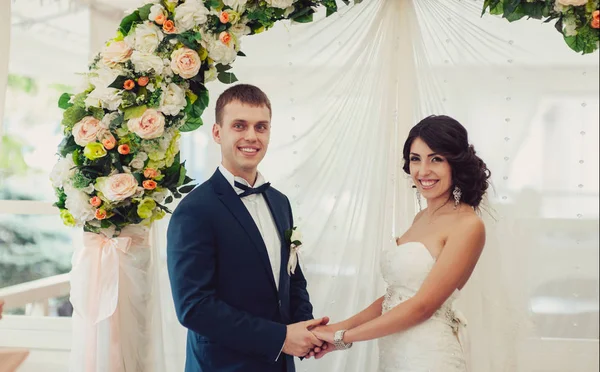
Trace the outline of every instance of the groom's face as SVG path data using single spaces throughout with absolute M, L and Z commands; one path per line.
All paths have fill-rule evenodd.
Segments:
M 236 176 L 250 175 L 256 171 L 258 165 L 265 156 L 270 139 L 271 119 L 270 110 L 265 106 L 259 106 L 255 107 L 244 104 L 239 101 L 233 101 L 224 107 L 221 123 L 213 125 L 213 138 L 221 147 L 223 165 Z

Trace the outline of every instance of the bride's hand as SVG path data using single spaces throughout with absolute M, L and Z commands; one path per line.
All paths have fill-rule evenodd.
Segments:
M 333 326 L 320 326 L 312 330 L 312 333 L 319 339 L 327 343 L 331 344 L 333 343 L 334 335 L 336 331 Z

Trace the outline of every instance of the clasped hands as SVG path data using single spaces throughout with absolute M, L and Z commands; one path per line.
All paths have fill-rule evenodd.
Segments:
M 287 332 L 286 339 L 284 344 L 283 353 L 308 359 L 312 357 L 319 359 L 328 353 L 335 350 L 333 343 L 334 335 L 337 330 L 332 326 L 328 326 L 329 320 L 328 316 L 323 318 L 306 321 L 293 324 L 287 326 Z

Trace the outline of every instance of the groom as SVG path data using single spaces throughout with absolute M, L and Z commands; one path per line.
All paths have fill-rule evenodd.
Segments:
M 314 320 L 312 314 L 313 309 L 306 289 L 307 283 L 299 266 L 290 276 L 287 269 L 290 252 L 290 242 L 285 241 L 285 232 L 293 227 L 292 211 L 287 197 L 269 185 L 257 170 L 258 165 L 264 157 L 269 143 L 271 126 L 271 106 L 268 97 L 256 86 L 241 84 L 227 89 L 218 99 L 216 106 L 216 123 L 212 129 L 213 138 L 221 147 L 222 163 L 213 176 L 183 199 L 174 212 L 168 228 L 167 258 L 170 281 L 178 319 L 188 330 L 185 372 L 295 372 L 293 357 L 310 356 L 313 351 L 318 352 L 322 342 L 309 331 L 314 327 L 329 322 L 327 318 Z

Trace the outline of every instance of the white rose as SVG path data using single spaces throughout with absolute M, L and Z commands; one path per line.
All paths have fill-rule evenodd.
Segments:
M 171 55 L 171 61 L 170 66 L 173 72 L 177 74 L 183 78 L 188 79 L 193 77 L 197 75 L 201 65 L 201 60 L 197 52 L 188 48 L 184 47 L 174 51 Z
M 64 185 L 64 191 L 66 195 L 65 207 L 68 209 L 71 214 L 79 223 L 83 223 L 91 220 L 95 218 L 94 215 L 95 211 L 93 206 L 89 202 L 89 195 L 82 191 L 77 189 L 70 185 Z
M 142 24 L 137 25 L 132 33 L 131 33 L 125 38 L 125 42 L 132 48 L 138 51 L 149 53 L 153 53 L 157 48 L 159 44 L 163 39 L 164 35 L 160 29 L 154 24 L 150 22 L 147 22 Z
M 91 116 L 85 116 L 82 120 L 75 124 L 72 130 L 72 133 L 76 144 L 80 146 L 85 147 L 88 143 L 95 142 L 97 138 L 98 132 L 103 128 L 99 120 Z
M 164 114 L 174 116 L 178 114 L 185 107 L 187 103 L 186 101 L 185 90 L 180 87 L 177 84 L 171 83 L 168 85 L 162 87 L 162 93 L 161 97 L 159 110 Z
M 120 173 L 122 174 L 117 174 L 107 177 L 101 177 L 97 178 L 95 188 L 103 194 L 110 202 L 119 202 L 131 197 L 138 191 L 138 182 L 132 174 L 126 173 Z
M 134 51 L 131 56 L 131 60 L 134 66 L 135 71 L 139 73 L 146 73 L 151 71 L 149 70 L 154 70 L 155 74 L 159 75 L 163 73 L 164 65 L 163 60 L 158 56 L 151 53 L 140 52 L 138 51 Z
M 174 20 L 176 29 L 181 33 L 191 29 L 197 25 L 201 25 L 207 22 L 207 15 L 209 14 L 209 10 L 205 7 L 201 1 L 197 0 L 186 0 L 184 3 L 176 7 L 174 12 L 175 14 Z
M 89 75 L 89 82 L 93 85 L 95 89 L 89 93 L 84 102 L 87 107 L 99 107 L 114 111 L 119 107 L 122 101 L 119 90 L 115 88 L 109 88 L 108 86 L 114 82 L 116 78 L 121 74 L 119 70 L 107 68 L 100 68 Z
M 216 80 L 217 78 L 217 70 L 215 66 L 213 66 L 208 69 L 208 70 L 204 72 L 204 79 L 205 83 Z
M 120 63 L 127 61 L 130 57 L 133 50 L 129 47 L 127 43 L 123 41 L 112 41 L 109 45 L 105 46 L 102 52 L 102 60 L 105 65 L 113 67 Z
M 150 12 L 148 18 L 148 20 L 154 22 L 157 17 L 162 14 L 163 15 L 165 15 L 166 14 L 165 9 L 162 5 L 156 4 L 157 5 L 153 5 L 150 9 Z
M 166 198 L 168 195 L 169 191 L 165 189 L 166 190 L 158 191 L 154 192 L 151 196 L 154 201 L 158 203 L 162 203 Z
M 233 42 L 229 46 L 224 44 L 219 40 L 211 39 L 208 45 L 208 54 L 211 59 L 218 63 L 225 64 L 230 64 L 236 59 L 237 53 Z
M 582 6 L 587 4 L 588 2 L 588 0 L 556 0 L 556 4 L 557 3 L 564 6 Z
M 133 159 L 129 164 L 129 166 L 137 170 L 140 170 L 144 168 L 145 161 L 148 159 L 148 155 L 144 152 L 139 152 Z
M 268 5 L 275 8 L 285 9 L 291 6 L 294 2 L 294 0 L 265 0 Z
M 238 38 L 242 37 L 243 36 L 248 35 L 251 33 L 251 29 L 247 25 L 242 23 L 239 23 L 235 25 L 231 27 L 230 26 L 229 32 L 233 34 Z
M 60 159 L 54 166 L 50 174 L 50 178 L 52 185 L 56 188 L 60 188 L 67 184 L 70 179 L 75 173 L 75 165 L 72 158 L 72 154 L 68 153 L 66 157 Z
M 239 12 L 244 8 L 247 2 L 247 0 L 223 0 L 224 5 L 225 5 Z
M 153 139 L 162 136 L 164 132 L 165 120 L 163 114 L 154 109 L 148 109 L 140 116 L 142 117 L 130 119 L 127 124 L 128 129 L 144 139 Z
M 575 19 L 572 17 L 566 17 L 564 21 L 564 32 L 566 36 L 574 36 L 578 34 L 577 29 L 577 25 Z
M 291 6 L 290 6 L 286 8 L 284 13 L 283 16 L 287 18 L 290 15 L 295 11 L 295 7 L 293 5 Z
M 302 241 L 302 236 L 301 232 L 297 229 L 294 229 L 292 232 L 290 241 L 291 240 L 292 242 L 297 241 Z

